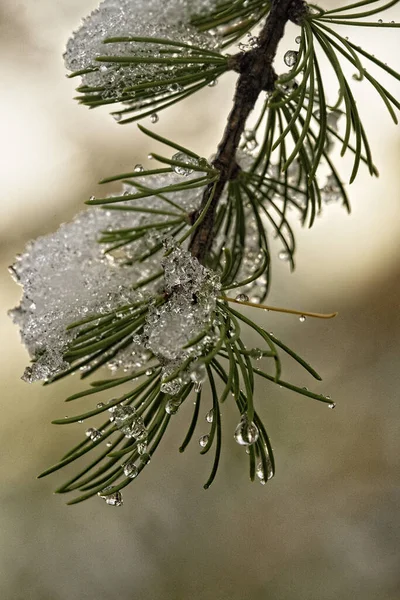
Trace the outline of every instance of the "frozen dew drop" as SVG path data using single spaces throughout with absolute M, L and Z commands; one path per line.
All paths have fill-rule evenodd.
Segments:
M 173 168 L 175 172 L 180 175 L 187 176 L 193 173 L 193 169 L 191 169 L 189 164 L 196 164 L 197 162 L 195 159 L 182 152 L 176 152 L 172 157 L 173 160 L 189 165 L 188 168 L 176 165 Z
M 263 351 L 259 348 L 253 348 L 250 352 L 249 354 L 251 358 L 253 358 L 256 360 L 260 360 L 263 356 Z
M 201 436 L 199 439 L 199 444 L 202 448 L 206 447 L 207 444 L 209 439 L 209 435 L 206 434 L 206 435 Z
M 256 473 L 257 476 L 259 480 L 262 485 L 265 485 L 266 481 L 270 480 L 273 476 L 273 471 L 271 462 L 269 456 L 267 456 L 267 473 L 265 474 L 262 461 L 259 462 L 257 466 Z
M 118 507 L 123 505 L 123 500 L 121 492 L 118 491 L 114 493 L 109 495 L 101 495 L 101 497 L 105 500 L 106 504 L 110 506 L 114 506 Z
M 254 130 L 248 129 L 244 131 L 243 135 L 246 141 L 254 140 L 255 138 L 255 134 Z
M 248 302 L 249 300 L 249 296 L 245 294 L 238 294 L 235 299 L 236 300 L 242 302 Z
M 156 123 L 159 121 L 159 117 L 157 113 L 153 113 L 150 117 L 150 119 L 151 123 L 155 124 Z
M 262 485 L 265 485 L 266 482 L 264 474 L 264 470 L 263 467 L 262 462 L 259 462 L 257 466 L 256 473 L 257 476 L 259 480 Z
M 143 172 L 144 170 L 143 165 L 141 164 L 136 164 L 134 168 L 134 172 Z
M 258 146 L 258 142 L 254 139 L 247 141 L 246 145 L 246 149 L 251 152 L 252 151 Z
M 278 255 L 278 257 L 281 261 L 286 262 L 288 262 L 290 259 L 290 253 L 286 250 L 281 250 Z
M 205 382 L 206 378 L 206 368 L 205 364 L 199 361 L 197 361 L 192 364 L 190 371 L 190 380 L 196 384 L 201 384 Z
M 235 440 L 239 445 L 248 446 L 254 444 L 258 440 L 259 434 L 257 427 L 253 421 L 249 422 L 247 415 L 243 415 L 240 422 L 236 428 L 234 435 Z
M 94 428 L 88 428 L 85 433 L 88 438 L 89 438 L 94 442 L 100 440 L 102 436 L 101 432 L 98 429 Z
M 214 412 L 213 408 L 209 410 L 206 415 L 205 418 L 208 423 L 212 423 L 213 422 L 213 418 Z
M 148 464 L 151 460 L 151 455 L 148 453 L 144 453 L 140 456 L 140 460 L 141 462 L 144 466 Z
M 296 63 L 298 55 L 298 51 L 290 50 L 286 52 L 284 56 L 284 60 L 285 64 L 289 67 L 293 67 Z
M 302 324 L 303 323 L 306 321 L 306 317 L 305 315 L 301 315 L 299 318 L 299 320 Z
M 143 455 L 147 452 L 147 439 L 144 439 L 137 444 L 137 448 L 138 454 L 142 456 Z
M 128 462 L 124 465 L 123 470 L 125 477 L 131 478 L 132 479 L 136 478 L 139 472 L 137 467 L 133 461 L 129 462 Z
M 181 403 L 180 400 L 170 398 L 166 404 L 165 408 L 165 412 L 170 415 L 173 415 L 177 413 L 179 409 Z

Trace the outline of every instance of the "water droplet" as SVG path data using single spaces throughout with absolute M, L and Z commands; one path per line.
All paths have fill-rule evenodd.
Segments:
M 252 151 L 258 146 L 258 142 L 254 139 L 247 141 L 246 145 L 246 149 L 251 152 Z
M 208 87 L 214 87 L 218 84 L 218 80 L 217 79 L 213 79 L 215 80 L 210 81 L 208 85 Z
M 281 250 L 278 255 L 278 257 L 281 261 L 286 262 L 288 262 L 290 259 L 290 253 L 286 250 Z
M 159 121 L 159 117 L 157 113 L 153 113 L 150 117 L 150 119 L 151 123 L 155 124 L 156 123 Z
M 336 403 L 332 402 L 333 403 L 329 403 L 328 406 L 329 409 L 334 409 L 336 407 Z
M 110 448 L 112 446 L 112 442 L 108 441 L 106 444 L 106 446 Z
M 98 495 L 103 499 L 104 499 L 107 504 L 111 506 L 116 506 L 118 507 L 123 505 L 123 500 L 121 492 L 118 491 L 114 493 L 109 495 L 105 494 L 106 490 L 102 491 L 104 492 L 99 492 Z
M 181 403 L 179 399 L 169 399 L 165 407 L 165 412 L 170 415 L 173 415 L 177 413 L 179 409 Z
M 293 67 L 296 63 L 297 62 L 298 52 L 293 50 L 290 50 L 286 52 L 284 56 L 284 60 L 285 64 L 289 67 Z
M 212 423 L 213 419 L 213 416 L 214 412 L 213 408 L 209 410 L 206 415 L 205 418 L 208 423 Z
M 85 433 L 88 438 L 89 438 L 94 442 L 100 440 L 102 436 L 101 432 L 98 429 L 94 428 L 88 428 Z
M 267 461 L 267 472 L 265 475 L 262 461 L 259 462 L 257 466 L 256 473 L 257 476 L 259 480 L 262 485 L 265 485 L 266 481 L 272 478 L 274 474 L 273 471 L 271 462 L 269 456 L 266 457 Z
M 154 370 L 152 369 L 147 369 L 145 373 L 146 376 L 151 376 L 153 374 Z
M 146 465 L 151 461 L 151 455 L 147 453 L 143 453 L 140 457 L 140 459 L 141 463 L 145 466 Z
M 123 468 L 124 475 L 132 479 L 136 478 L 139 472 L 137 467 L 133 461 L 126 463 Z
M 249 141 L 254 139 L 255 138 L 255 134 L 254 130 L 253 130 L 248 129 L 244 131 L 243 136 L 246 141 Z
M 128 438 L 134 438 L 138 441 L 141 441 L 147 437 L 147 431 L 142 417 L 137 415 L 135 409 L 130 406 L 119 405 L 109 408 L 110 416 L 110 421 L 115 423 L 116 427 Z
M 247 415 L 243 415 L 238 425 L 235 430 L 234 437 L 237 443 L 244 446 L 248 446 L 254 444 L 258 440 L 259 434 L 257 427 L 254 422 L 249 422 Z
M 263 351 L 259 348 L 254 348 L 249 352 L 250 356 L 256 360 L 260 360 L 263 356 Z
M 378 23 L 382 24 L 383 22 L 383 20 L 382 19 L 378 19 Z
M 299 318 L 299 320 L 302 324 L 303 323 L 306 321 L 306 317 L 305 315 L 301 315 Z
M 121 120 L 122 116 L 120 113 L 112 113 L 111 112 L 112 116 L 116 122 L 119 122 Z
M 235 300 L 243 302 L 248 302 L 249 300 L 249 299 L 248 295 L 244 294 L 238 294 L 235 299 Z
M 298 44 L 300 44 L 301 40 L 301 36 L 298 36 L 295 38 L 295 42 Z
M 199 444 L 202 448 L 206 447 L 207 444 L 209 439 L 209 435 L 206 434 L 206 435 L 201 436 L 199 440 Z
M 99 402 L 98 404 L 97 402 L 97 407 L 98 409 L 102 408 L 106 406 L 104 402 Z
M 96 199 L 94 195 L 91 195 L 89 199 L 89 201 L 94 201 Z
M 134 168 L 134 172 L 143 172 L 144 170 L 143 165 L 141 164 L 136 164 Z
M 192 164 L 196 165 L 197 163 L 196 159 L 193 158 L 182 152 L 176 152 L 172 157 L 173 160 L 184 163 L 188 165 Z M 173 168 L 176 173 L 180 175 L 187 176 L 193 173 L 193 169 L 191 169 L 189 165 L 187 168 L 180 166 L 175 165 Z
M 205 364 L 199 361 L 195 361 L 191 366 L 190 371 L 190 378 L 192 382 L 202 384 L 206 379 L 207 373 Z
M 140 441 L 137 445 L 137 450 L 139 455 L 144 455 L 147 451 L 147 440 L 142 440 L 144 441 Z

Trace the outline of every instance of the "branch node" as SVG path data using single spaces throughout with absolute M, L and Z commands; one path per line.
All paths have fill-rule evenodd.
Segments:
M 304 0 L 294 0 L 291 4 L 288 9 L 288 19 L 296 25 L 301 26 L 304 21 L 305 17 L 310 14 L 310 10 L 308 6 Z

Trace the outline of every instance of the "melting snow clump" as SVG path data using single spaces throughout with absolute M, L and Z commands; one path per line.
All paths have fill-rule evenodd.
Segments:
M 163 379 L 167 378 L 187 360 L 190 366 L 186 374 L 180 373 L 179 377 L 163 384 L 162 391 L 171 394 L 176 394 L 184 384 L 191 379 L 195 380 L 195 372 L 199 370 L 196 360 L 214 340 L 212 328 L 213 317 L 215 313 L 216 301 L 221 286 L 219 276 L 203 266 L 186 250 L 175 246 L 163 262 L 165 281 L 165 289 L 169 297 L 166 303 L 160 306 L 151 308 L 148 315 L 145 329 L 146 345 L 159 360 L 163 367 Z M 189 347 L 185 348 L 188 343 L 198 337 L 205 329 L 210 329 L 205 336 Z
M 199 32 L 190 25 L 190 17 L 195 14 L 199 14 L 204 10 L 213 10 L 218 0 L 170 0 L 166 1 L 156 0 L 104 0 L 84 21 L 68 42 L 64 58 L 67 69 L 73 72 L 89 69 L 96 69 L 82 75 L 82 81 L 85 86 L 103 88 L 102 94 L 104 98 L 118 98 L 126 87 L 154 79 L 161 65 L 153 64 L 134 64 L 104 63 L 95 62 L 98 56 L 127 56 L 154 57 L 159 53 L 161 46 L 157 44 L 135 42 L 103 44 L 103 40 L 107 38 L 129 36 L 162 38 L 182 42 L 208 50 L 217 50 L 217 38 L 206 32 Z M 174 70 L 170 70 L 170 77 L 174 78 Z M 184 52 L 189 55 L 190 47 Z
M 92 315 L 106 313 L 124 305 L 138 300 L 138 292 L 133 292 L 132 285 L 140 280 L 147 278 L 159 270 L 161 257 L 160 251 L 143 262 L 124 265 L 127 259 L 134 259 L 159 242 L 164 234 L 150 230 L 145 237 L 124 247 L 122 257 L 104 253 L 104 245 L 97 243 L 99 232 L 137 226 L 150 223 L 154 217 L 135 212 L 114 211 L 92 208 L 82 212 L 70 223 L 64 224 L 54 233 L 41 237 L 29 243 L 24 252 L 10 269 L 15 279 L 23 288 L 23 296 L 19 306 L 9 312 L 13 320 L 20 327 L 22 339 L 33 361 L 25 371 L 23 378 L 28 381 L 47 380 L 69 366 L 62 357 L 75 334 L 66 330 L 68 325 Z M 189 212 L 197 207 L 201 197 L 201 187 L 185 193 L 174 194 L 174 198 L 184 210 Z M 146 178 L 146 184 L 160 187 L 181 180 L 181 176 L 172 173 Z M 163 199 L 151 197 L 146 199 L 146 205 L 152 209 L 170 207 Z M 133 350 L 129 348 L 131 364 L 128 364 L 128 355 L 121 355 L 120 360 L 126 368 L 136 366 L 132 361 Z M 152 294 L 159 283 L 155 282 L 141 289 L 142 293 Z M 123 189 L 124 193 L 131 194 L 137 191 L 127 184 Z M 141 350 L 136 344 L 133 349 L 136 356 Z M 157 215 L 157 221 L 170 218 Z M 142 351 L 149 353 L 140 343 Z M 131 201 L 124 203 L 129 206 Z M 117 362 L 117 368 L 122 364 Z

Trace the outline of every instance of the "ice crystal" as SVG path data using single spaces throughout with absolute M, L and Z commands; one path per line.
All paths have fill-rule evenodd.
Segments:
M 207 49 L 216 49 L 217 38 L 207 33 L 200 33 L 190 25 L 190 17 L 206 9 L 210 10 L 217 4 L 217 0 L 170 0 L 163 2 L 156 0 L 106 0 L 87 17 L 68 42 L 64 57 L 67 69 L 74 72 L 94 68 L 95 70 L 81 75 L 83 84 L 92 88 L 102 87 L 102 97 L 118 99 L 124 89 L 137 83 L 151 80 L 159 70 L 159 65 L 149 64 L 129 64 L 121 68 L 121 64 L 95 62 L 98 56 L 156 56 L 160 50 L 160 45 L 154 44 L 130 43 L 103 44 L 104 39 L 113 37 L 130 36 L 151 37 L 175 40 Z M 171 69 L 169 77 L 174 78 L 174 73 Z M 187 53 L 191 52 L 189 47 Z
M 136 410 L 130 406 L 118 405 L 108 410 L 111 412 L 110 421 L 114 422 L 118 429 L 123 433 L 126 438 L 132 438 L 138 441 L 144 441 L 147 437 L 147 431 L 142 417 L 136 414 Z
M 185 381 L 185 375 L 180 374 L 179 378 L 166 382 L 165 380 L 188 359 L 196 360 L 213 339 L 212 335 L 206 335 L 197 343 L 185 348 L 190 341 L 199 336 L 202 331 L 211 327 L 216 304 L 216 299 L 220 289 L 220 281 L 219 276 L 203 266 L 186 250 L 180 247 L 174 247 L 167 258 L 163 260 L 165 290 L 169 297 L 165 304 L 150 308 L 144 333 L 146 338 L 146 346 L 159 360 L 163 367 L 163 374 L 164 382 L 162 386 L 163 391 L 170 394 L 178 393 L 183 383 L 190 380 L 190 368 Z M 192 368 L 197 368 L 194 363 Z

